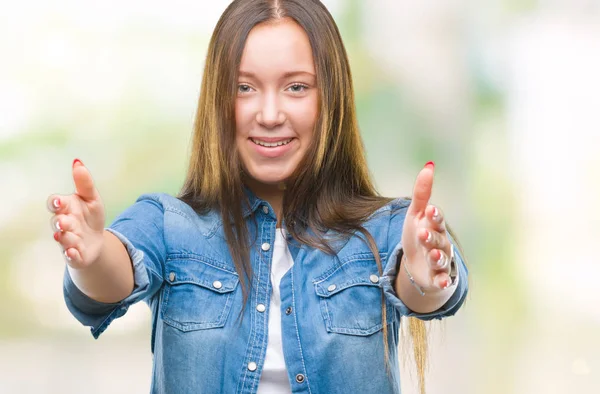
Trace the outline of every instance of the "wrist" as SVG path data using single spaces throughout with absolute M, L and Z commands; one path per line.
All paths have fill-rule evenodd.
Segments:
M 441 288 L 434 285 L 422 285 L 422 283 L 426 283 L 428 282 L 427 278 L 431 275 L 429 267 L 426 267 L 426 272 L 420 272 L 424 270 L 418 270 L 419 267 L 411 267 L 405 253 L 401 250 L 401 255 L 398 261 L 398 266 L 396 272 L 404 271 L 404 273 L 413 287 L 414 287 L 421 296 L 428 294 L 443 292 L 450 288 L 456 287 L 458 280 L 458 269 L 455 258 L 454 245 L 451 244 L 451 251 L 446 264 L 449 281 L 446 287 Z

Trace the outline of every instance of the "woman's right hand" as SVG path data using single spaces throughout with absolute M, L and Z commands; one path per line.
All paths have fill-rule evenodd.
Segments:
M 75 159 L 71 168 L 76 190 L 72 195 L 51 195 L 47 201 L 47 207 L 54 214 L 51 219 L 51 223 L 54 234 L 54 238 L 62 247 L 69 266 L 75 269 L 88 268 L 100 255 L 104 242 L 105 211 L 100 195 L 95 187 L 91 174 L 79 159 Z

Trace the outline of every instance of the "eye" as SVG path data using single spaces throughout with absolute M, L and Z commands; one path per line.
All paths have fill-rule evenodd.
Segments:
M 296 93 L 301 93 L 305 92 L 308 88 L 308 86 L 301 84 L 293 84 L 287 89 L 290 89 L 291 92 Z
M 238 87 L 238 93 L 239 93 L 243 94 L 248 93 L 252 91 L 252 89 L 249 85 L 245 84 L 239 84 Z

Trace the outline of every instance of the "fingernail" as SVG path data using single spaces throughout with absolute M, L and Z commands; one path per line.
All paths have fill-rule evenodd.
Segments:
M 58 242 L 58 236 L 59 238 L 58 232 L 55 232 L 54 235 L 54 240 Z
M 51 200 L 47 200 L 46 203 L 47 208 L 50 212 L 54 212 L 56 209 L 54 202 L 54 200 L 50 201 Z
M 55 222 L 55 226 L 58 231 L 62 231 L 62 229 L 58 220 Z
M 433 220 L 437 222 L 439 219 L 439 212 L 437 208 L 438 207 L 434 207 L 433 216 Z
M 430 166 L 433 169 L 435 165 L 436 164 L 432 161 L 430 161 L 426 163 L 425 166 L 426 167 Z
M 52 203 L 53 203 L 54 208 L 58 209 L 60 206 L 60 201 L 57 197 L 57 199 L 54 199 Z
M 442 287 L 443 290 L 447 289 L 450 285 L 450 279 L 447 279 L 445 282 L 445 283 Z
M 64 254 L 67 259 L 67 260 L 71 261 L 71 259 L 68 255 L 66 250 L 64 250 Z
M 439 256 L 436 262 L 437 267 L 441 268 L 444 264 L 445 266 L 445 258 L 444 260 L 442 252 L 438 250 Z
M 432 238 L 432 233 L 430 231 L 426 230 L 427 231 L 427 235 L 426 242 L 429 243 L 431 242 Z
M 76 160 L 75 158 L 72 164 L 73 167 L 75 167 L 76 163 L 80 163 L 78 164 L 83 165 L 82 161 L 80 159 L 76 158 Z

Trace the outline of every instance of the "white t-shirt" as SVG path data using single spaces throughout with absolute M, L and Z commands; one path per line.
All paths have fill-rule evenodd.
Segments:
M 282 229 L 277 229 L 274 245 L 271 272 L 272 293 L 270 301 L 268 324 L 268 341 L 266 355 L 263 369 L 258 387 L 257 394 L 280 394 L 291 393 L 291 389 L 284 359 L 282 343 L 281 326 L 281 298 L 279 288 L 280 282 L 285 273 L 293 266 L 293 260 L 287 245 L 287 241 Z

